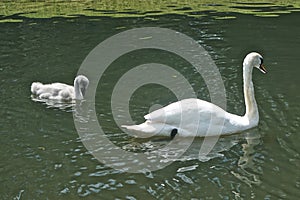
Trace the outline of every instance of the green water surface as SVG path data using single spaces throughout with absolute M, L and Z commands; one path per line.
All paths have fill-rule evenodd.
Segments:
M 161 1 L 157 4 L 145 3 L 143 7 L 133 1 L 126 1 L 118 6 L 107 2 L 81 1 L 70 4 L 66 1 L 43 2 L 39 1 L 15 4 L 9 1 L 1 1 L 0 26 L 0 94 L 1 98 L 0 127 L 0 199 L 84 199 L 138 199 L 300 199 L 300 174 L 299 127 L 300 123 L 299 66 L 300 34 L 298 1 L 271 1 L 267 3 L 245 1 L 233 3 L 221 0 L 219 4 L 195 1 Z M 224 137 L 220 139 L 211 155 L 204 159 L 198 157 L 199 144 L 204 140 L 198 138 L 184 156 L 161 170 L 136 174 L 123 172 L 108 167 L 93 157 L 83 145 L 75 128 L 72 113 L 72 107 L 57 107 L 38 102 L 32 101 L 30 94 L 30 85 L 32 81 L 72 83 L 83 60 L 96 45 L 113 35 L 129 29 L 149 26 L 173 29 L 189 36 L 200 43 L 209 53 L 217 65 L 225 85 L 227 98 L 227 111 L 241 115 L 245 112 L 242 89 L 242 59 L 249 51 L 259 51 L 264 57 L 264 62 L 269 72 L 265 76 L 257 70 L 253 75 L 256 97 L 260 114 L 260 121 L 258 127 L 240 134 Z M 110 105 L 110 99 L 113 88 L 121 74 L 140 63 L 160 62 L 167 63 L 180 71 L 192 84 L 199 99 L 211 100 L 202 78 L 198 76 L 192 68 L 183 61 L 168 54 L 152 51 L 140 51 L 126 55 L 114 63 L 106 73 L 97 89 L 96 104 L 97 117 L 109 139 L 121 148 L 139 152 L 158 150 L 169 142 L 169 139 L 155 139 L 135 140 L 118 128 L 113 120 Z M 137 122 L 143 122 L 142 116 L 148 112 L 151 105 L 158 104 L 164 105 L 176 101 L 174 94 L 168 90 L 157 85 L 150 85 L 141 88 L 135 93 L 130 108 L 133 119 Z

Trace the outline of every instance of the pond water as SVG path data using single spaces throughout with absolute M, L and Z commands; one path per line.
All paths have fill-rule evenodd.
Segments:
M 0 199 L 78 199 L 82 197 L 89 199 L 281 199 L 298 199 L 300 195 L 300 153 L 298 145 L 300 141 L 299 128 L 300 123 L 299 66 L 300 33 L 299 12 L 283 14 L 277 17 L 262 17 L 244 14 L 207 11 L 203 17 L 195 17 L 186 15 L 166 14 L 150 17 L 123 17 L 119 18 L 78 16 L 73 18 L 54 17 L 50 19 L 18 17 L 23 22 L 13 23 L 0 23 L 0 75 L 1 85 L 0 150 L 1 154 L 0 173 Z M 76 130 L 72 113 L 75 109 L 69 105 L 54 105 L 33 101 L 30 95 L 30 85 L 32 81 L 72 83 L 82 62 L 92 49 L 101 42 L 116 34 L 129 29 L 152 26 L 172 29 L 187 35 L 197 41 L 208 51 L 220 71 L 226 89 L 227 111 L 241 115 L 245 112 L 242 88 L 242 61 L 247 52 L 258 51 L 264 56 L 264 62 L 269 72 L 264 75 L 255 70 L 253 75 L 257 102 L 260 113 L 259 126 L 243 133 L 220 138 L 213 151 L 204 158 L 198 156 L 199 148 L 204 139 L 196 139 L 184 155 L 167 166 L 159 170 L 142 173 L 127 173 L 109 167 L 100 162 L 86 150 Z M 178 70 L 191 82 L 199 99 L 211 100 L 204 82 L 191 67 L 181 60 L 167 53 L 143 50 L 131 53 L 117 60 L 105 73 L 98 86 L 95 105 L 98 119 L 108 139 L 121 148 L 135 152 L 158 151 L 168 143 L 171 139 L 133 139 L 115 125 L 110 106 L 110 99 L 114 86 L 122 74 L 133 67 L 143 63 L 166 63 Z M 165 88 L 157 85 L 149 85 L 141 88 L 135 93 L 130 104 L 131 117 L 138 123 L 143 122 L 143 117 L 154 104 L 164 105 L 176 101 L 174 94 Z M 226 19 L 227 14 L 232 18 Z

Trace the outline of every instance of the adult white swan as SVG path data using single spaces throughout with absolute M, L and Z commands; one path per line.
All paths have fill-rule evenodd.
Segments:
M 138 125 L 121 126 L 140 135 L 144 135 L 171 136 L 172 139 L 176 135 L 185 137 L 188 136 L 212 136 L 230 134 L 239 132 L 257 126 L 259 121 L 259 115 L 254 93 L 254 89 L 252 81 L 252 71 L 254 67 L 259 69 L 263 73 L 267 72 L 263 64 L 263 58 L 259 53 L 253 52 L 247 55 L 244 60 L 243 65 L 244 97 L 245 98 L 246 112 L 244 116 L 240 116 L 233 114 L 227 112 L 221 108 L 209 102 L 194 98 L 186 99 L 174 103 L 143 116 L 147 120 L 143 123 Z
M 31 91 L 33 95 L 39 99 L 49 99 L 53 100 L 70 101 L 75 99 L 79 100 L 83 99 L 88 86 L 89 82 L 88 78 L 82 75 L 78 75 L 75 79 L 74 82 L 74 86 L 66 85 L 68 84 L 61 83 L 43 84 L 39 82 L 33 82 L 31 86 Z

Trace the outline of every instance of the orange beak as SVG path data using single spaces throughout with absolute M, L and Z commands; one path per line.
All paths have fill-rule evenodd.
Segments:
M 263 74 L 267 73 L 267 71 L 264 65 L 262 63 L 259 68 L 261 72 L 265 73 Z

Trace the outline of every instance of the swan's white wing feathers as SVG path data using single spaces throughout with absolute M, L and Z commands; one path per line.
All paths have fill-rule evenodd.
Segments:
M 212 117 L 217 118 L 224 118 L 224 116 L 226 112 L 224 110 L 217 106 L 209 102 L 198 99 L 191 98 L 189 99 L 185 99 L 171 104 L 165 107 L 152 112 L 144 116 L 145 119 L 153 122 L 157 122 L 164 123 L 172 125 L 173 124 L 179 124 L 177 123 L 181 121 L 179 120 L 191 121 L 195 121 L 195 118 L 197 118 L 201 117 L 203 119 L 200 121 L 204 121 L 206 118 L 209 119 Z

